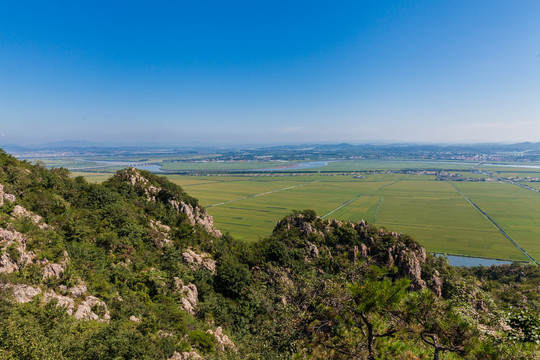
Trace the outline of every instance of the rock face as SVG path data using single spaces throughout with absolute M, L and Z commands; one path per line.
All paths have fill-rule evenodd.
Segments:
M 129 168 L 119 172 L 115 175 L 122 181 L 126 181 L 144 193 L 148 201 L 157 201 L 159 195 L 163 202 L 163 198 L 167 199 L 165 202 L 168 205 L 172 206 L 177 212 L 181 212 L 185 214 L 192 225 L 199 225 L 207 231 L 217 237 L 221 237 L 222 235 L 220 231 L 214 228 L 213 217 L 207 214 L 206 209 L 197 206 L 193 207 L 192 205 L 171 197 L 172 198 L 168 198 L 162 194 L 167 192 L 159 187 L 151 185 L 148 179 L 143 176 L 140 171 L 134 168 Z
M 1 183 L 0 185 L 0 206 L 3 206 L 5 202 L 5 200 L 10 202 L 14 202 L 16 199 L 14 195 L 4 192 L 4 187 Z
M 424 248 L 421 248 L 421 251 L 417 252 L 402 250 L 397 258 L 395 262 L 399 270 L 400 275 L 408 277 L 411 281 L 411 285 L 414 290 L 418 290 L 422 289 L 426 287 L 426 283 L 421 277 L 421 265 L 425 263 L 426 257 L 426 253 Z
M 74 309 L 75 303 L 73 299 L 69 297 L 57 294 L 53 291 L 52 290 L 48 290 L 47 292 L 46 290 L 44 297 L 44 301 L 47 303 L 51 301 L 57 301 L 57 306 L 60 306 L 65 308 L 68 315 L 73 315 L 73 311 Z
M 309 242 L 307 242 L 307 246 L 309 255 L 314 258 L 318 258 L 319 256 L 319 251 L 316 245 L 313 244 Z
M 308 236 L 312 234 L 323 235 L 323 233 L 315 228 L 312 223 L 301 214 L 296 214 L 298 215 L 288 217 L 278 222 L 275 229 L 285 228 L 287 230 L 294 228 L 298 228 L 302 234 Z
M 101 300 L 96 297 L 92 296 L 87 296 L 85 300 L 80 304 L 74 316 L 75 319 L 85 319 L 101 321 L 110 321 L 110 314 L 108 309 L 105 303 Z M 95 313 L 94 311 L 102 312 L 101 316 Z
M 436 269 L 435 272 L 432 277 L 430 284 L 430 287 L 437 296 L 440 297 L 442 296 L 442 281 L 440 277 L 439 273 Z
M 216 262 L 211 258 L 210 254 L 204 253 L 197 254 L 193 250 L 189 249 L 182 253 L 183 261 L 193 270 L 199 268 L 203 268 L 209 270 L 214 275 L 216 271 Z
M 197 287 L 193 284 L 189 284 L 184 286 L 181 279 L 175 277 L 174 279 L 177 292 L 183 295 L 182 299 L 182 303 L 184 310 L 185 310 L 192 314 L 196 314 L 194 308 L 195 308 L 198 302 L 198 292 Z
M 129 182 L 132 185 L 143 191 L 146 196 L 148 201 L 156 201 L 156 197 L 160 190 L 161 189 L 150 184 L 148 180 L 135 168 L 132 167 L 119 172 L 116 175 L 120 180 Z
M 0 258 L 0 273 L 11 273 L 19 270 L 19 268 L 17 264 L 8 254 L 4 253 L 3 253 Z
M 74 297 L 81 297 L 86 294 L 87 290 L 87 287 L 85 283 L 81 283 L 79 284 L 74 286 L 69 289 L 69 294 Z
M 317 258 L 321 250 L 310 241 L 313 234 L 324 237 L 340 238 L 345 233 L 346 242 L 337 244 L 331 251 L 346 252 L 351 263 L 360 259 L 371 262 L 379 266 L 390 268 L 396 267 L 400 276 L 409 278 L 411 282 L 411 288 L 417 290 L 425 288 L 428 284 L 422 277 L 422 268 L 427 258 L 426 250 L 406 236 L 385 230 L 372 227 L 363 220 L 355 224 L 334 220 L 325 220 L 318 218 L 307 217 L 302 214 L 294 214 L 278 222 L 274 231 L 294 231 L 291 235 L 297 236 L 298 232 L 304 237 L 307 254 L 312 258 Z M 442 288 L 441 278 L 427 279 L 434 288 L 436 293 Z
M 43 301 L 44 303 L 48 303 L 52 301 L 56 302 L 58 306 L 64 307 L 67 313 L 77 319 L 88 320 L 95 320 L 105 322 L 110 320 L 110 313 L 105 303 L 96 297 L 92 296 L 87 296 L 85 300 L 77 307 L 77 311 L 75 313 L 75 300 L 71 297 L 58 294 L 50 289 L 44 292 Z M 12 292 L 13 298 L 17 303 L 24 303 L 32 301 L 35 296 L 43 292 L 41 288 L 37 286 L 33 286 L 22 284 L 11 284 L 0 284 L 0 289 L 10 291 Z M 96 314 L 95 311 L 98 311 L 101 315 Z
M 0 289 L 5 290 L 11 291 L 13 296 L 14 300 L 19 303 L 26 303 L 32 301 L 33 297 L 43 292 L 42 291 L 41 288 L 28 285 L 20 284 L 15 285 L 11 284 L 4 284 L 0 285 Z
M 169 200 L 169 204 L 175 209 L 179 212 L 183 212 L 187 216 L 189 220 L 192 225 L 200 225 L 208 232 L 212 234 L 217 237 L 221 237 L 222 235 L 220 231 L 214 228 L 213 217 L 208 214 L 204 208 L 194 207 L 181 201 L 173 200 Z
M 59 264 L 53 263 L 51 263 L 47 265 L 40 271 L 43 275 L 43 279 L 50 278 L 48 277 L 53 277 L 59 279 L 61 278 L 65 270 L 63 266 Z
M 163 224 L 159 221 L 151 219 L 150 221 L 150 225 L 154 232 L 152 235 L 152 237 L 155 247 L 162 248 L 173 243 L 170 239 L 169 234 L 171 228 L 168 226 Z
M 182 352 L 180 353 L 175 351 L 172 357 L 171 357 L 167 360 L 201 360 L 203 359 L 198 353 L 194 351 L 186 352 Z
M 33 263 L 35 256 L 34 251 L 26 251 L 26 239 L 23 234 L 18 232 L 0 228 L 0 249 L 2 253 L 0 257 L 0 273 L 10 273 L 18 270 L 22 266 Z
M 42 220 L 41 216 L 38 215 L 34 213 L 19 205 L 15 205 L 15 206 L 11 214 L 13 217 L 21 219 L 22 218 L 27 218 L 31 220 L 35 223 L 37 224 L 41 222 Z
M 222 329 L 221 327 L 217 327 L 215 331 L 209 330 L 207 332 L 215 337 L 217 344 L 217 348 L 222 351 L 224 351 L 226 347 L 227 348 L 236 351 L 236 347 L 235 345 L 230 339 L 227 335 L 223 334 Z

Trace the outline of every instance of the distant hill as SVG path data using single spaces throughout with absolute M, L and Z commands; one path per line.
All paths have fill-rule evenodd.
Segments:
M 290 145 L 264 146 L 257 147 L 251 146 L 247 147 L 237 146 L 232 147 L 212 146 L 208 144 L 193 142 L 181 144 L 162 143 L 134 144 L 121 144 L 114 142 L 95 142 L 79 140 L 67 140 L 27 146 L 23 146 L 14 144 L 7 144 L 1 145 L 5 150 L 15 152 L 45 150 L 56 150 L 73 151 L 106 149 L 111 150 L 133 150 L 156 149 L 182 150 L 183 149 L 211 149 L 223 151 L 239 151 L 253 149 L 282 150 L 299 150 L 322 151 L 375 150 L 387 151 L 407 149 L 421 151 L 452 151 L 459 152 L 466 151 L 487 152 L 510 151 L 522 152 L 525 151 L 540 151 L 540 142 L 535 143 L 527 142 L 511 144 L 490 143 L 468 144 L 426 144 L 404 143 L 382 144 L 351 144 L 347 143 L 331 144 L 312 144 Z

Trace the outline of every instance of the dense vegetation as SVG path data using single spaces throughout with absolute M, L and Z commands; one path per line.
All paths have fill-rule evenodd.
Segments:
M 183 203 L 191 209 L 199 209 L 197 200 L 187 195 L 179 186 L 147 172 L 131 170 L 120 172 L 102 184 L 90 184 L 80 177 L 74 179 L 63 169 L 49 170 L 20 161 L 0 151 L 0 180 L 4 193 L 15 195 L 15 202 L 4 200 L 0 210 L 0 228 L 11 234 L 22 234 L 26 252 L 36 254 L 31 262 L 17 262 L 17 270 L 0 272 L 0 359 L 166 359 L 200 355 L 207 359 L 460 359 L 531 359 L 540 357 L 540 292 L 540 272 L 536 267 L 512 265 L 468 270 L 451 268 L 442 259 L 432 257 L 411 238 L 360 222 L 356 224 L 319 219 L 313 211 L 299 211 L 281 220 L 270 237 L 251 244 L 236 241 L 227 234 L 220 237 L 194 220 L 189 211 L 181 211 L 174 204 Z M 47 291 L 69 297 L 69 290 L 81 284 L 87 287 L 85 295 L 72 296 L 77 306 L 87 294 L 103 300 L 106 307 L 94 306 L 95 319 L 75 319 L 58 300 L 47 301 Z M 21 258 L 21 249 L 0 237 L 0 256 L 6 264 Z M 43 290 L 26 302 L 14 302 L 14 285 L 29 285 Z M 187 293 L 178 289 L 187 284 L 196 286 L 196 304 L 191 313 L 185 303 Z M 185 259 L 187 250 L 205 256 L 212 266 L 199 266 Z M 63 272 L 57 276 L 43 276 L 44 268 L 52 263 L 62 265 Z M 17 206 L 44 217 L 41 222 L 17 214 Z M 220 326 L 236 345 L 224 345 L 216 335 Z

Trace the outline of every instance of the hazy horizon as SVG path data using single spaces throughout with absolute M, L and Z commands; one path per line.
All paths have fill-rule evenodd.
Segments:
M 339 143 L 410 143 L 439 144 L 540 142 L 540 21 L 540 2 L 483 1 L 473 2 L 441 1 L 398 2 L 344 1 L 328 7 L 326 2 L 300 1 L 289 3 L 236 1 L 224 3 L 162 2 L 149 7 L 145 2 L 113 3 L 106 2 L 5 3 L 0 14 L 0 144 L 30 145 L 69 140 L 126 144 L 147 143 L 236 145 Z

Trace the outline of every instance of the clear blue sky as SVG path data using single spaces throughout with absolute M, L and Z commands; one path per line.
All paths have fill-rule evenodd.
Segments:
M 0 2 L 0 143 L 28 144 L 71 139 L 131 142 L 142 141 L 244 143 L 346 142 L 361 143 L 377 141 L 457 142 L 540 141 L 540 1 L 511 0 L 395 1 L 169 1 L 20 1 Z

